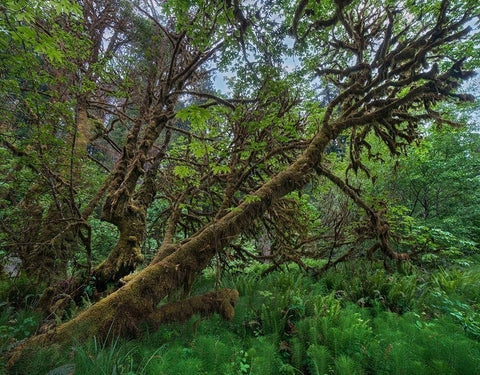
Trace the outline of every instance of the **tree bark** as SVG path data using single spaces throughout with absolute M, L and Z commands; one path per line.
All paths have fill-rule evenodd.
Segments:
M 320 161 L 322 152 L 330 140 L 336 137 L 342 127 L 338 126 L 336 131 L 331 131 L 332 127 L 324 128 L 314 138 L 304 153 L 289 167 L 266 183 L 254 193 L 259 199 L 249 203 L 243 203 L 220 219 L 209 224 L 197 235 L 192 236 L 161 261 L 154 262 L 137 274 L 125 285 L 70 321 L 59 326 L 52 332 L 34 337 L 18 348 L 12 360 L 13 361 L 26 349 L 40 345 L 59 344 L 68 344 L 73 338 L 84 340 L 92 336 L 103 337 L 108 335 L 136 336 L 139 332 L 139 325 L 153 315 L 159 301 L 180 287 L 207 266 L 214 255 L 236 236 L 251 225 L 255 219 L 259 218 L 272 203 L 286 194 L 303 186 L 309 179 L 314 168 Z

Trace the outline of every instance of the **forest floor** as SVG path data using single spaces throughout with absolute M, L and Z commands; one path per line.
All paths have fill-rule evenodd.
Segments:
M 237 289 L 240 295 L 233 321 L 224 321 L 218 316 L 207 318 L 194 317 L 185 324 L 171 324 L 154 331 L 145 326 L 141 337 L 134 340 L 109 337 L 109 344 L 94 339 L 67 349 L 42 349 L 9 369 L 12 374 L 245 374 L 436 374 L 480 374 L 480 258 L 474 258 L 458 266 L 442 267 L 404 265 L 395 272 L 388 272 L 379 265 L 360 261 L 340 265 L 320 277 L 301 272 L 295 265 L 261 276 L 267 265 L 253 266 L 241 272 L 230 272 L 217 281 L 214 270 L 207 270 L 194 287 L 193 294 L 204 293 L 216 285 Z M 9 302 L 0 302 L 0 354 L 5 358 L 9 349 L 19 341 L 36 332 L 42 317 L 34 311 L 36 296 L 25 280 L 16 279 L 15 290 L 23 296 L 23 309 L 14 308 Z M 12 281 L 1 283 L 2 298 L 12 291 Z M 0 373 L 8 371 L 1 365 Z

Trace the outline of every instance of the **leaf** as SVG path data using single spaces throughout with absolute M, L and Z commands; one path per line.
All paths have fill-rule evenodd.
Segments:
M 228 166 L 224 165 L 212 165 L 211 167 L 213 172 L 215 175 L 227 173 L 230 173 L 230 169 Z
M 173 171 L 173 173 L 177 176 L 181 178 L 185 178 L 194 176 L 195 174 L 195 170 L 187 166 L 176 166 Z
M 261 198 L 255 195 L 246 195 L 244 199 L 246 203 L 250 203 L 254 202 L 261 201 Z
M 176 117 L 184 121 L 189 121 L 191 126 L 192 126 L 193 130 L 202 131 L 207 129 L 206 122 L 208 120 L 213 116 L 210 111 L 204 108 L 194 105 L 193 105 L 178 111 Z

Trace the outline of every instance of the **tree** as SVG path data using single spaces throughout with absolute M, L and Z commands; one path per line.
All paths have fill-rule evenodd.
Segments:
M 408 158 L 401 158 L 397 161 L 396 172 L 390 176 L 386 173 L 379 177 L 375 190 L 387 192 L 386 199 L 397 205 L 398 212 L 403 214 L 407 223 L 402 230 L 414 237 L 424 237 L 423 242 L 438 254 L 429 254 L 427 258 L 443 261 L 449 257 L 453 259 L 459 255 L 474 250 L 474 245 L 479 243 L 478 228 L 479 213 L 477 207 L 479 185 L 478 176 L 478 134 L 467 128 L 460 129 L 452 128 L 429 129 L 418 146 L 410 150 Z
M 478 242 L 478 213 L 476 209 L 476 200 L 478 196 L 478 172 L 476 166 L 478 162 L 478 134 L 469 134 L 462 131 L 451 133 L 440 129 L 423 140 L 423 147 L 414 153 L 410 159 L 406 160 L 401 173 L 393 184 L 400 186 L 410 180 L 409 188 L 401 189 L 404 195 L 399 198 L 406 202 L 411 202 L 411 215 L 425 220 L 446 230 Z
M 256 225 L 271 225 L 280 233 L 291 214 L 299 211 L 299 197 L 292 194 L 319 177 L 330 181 L 366 213 L 365 235 L 372 243 L 367 252 L 371 257 L 377 250 L 396 261 L 410 258 L 409 252 L 396 253 L 391 245 L 390 226 L 385 217 L 386 207 L 369 203 L 351 182 L 352 173 L 370 173 L 361 156 L 380 157 L 371 153 L 370 136 L 385 142 L 391 154 L 397 154 L 418 137 L 421 124 L 432 121 L 452 125 L 438 110 L 438 103 L 472 101 L 472 96 L 457 92 L 461 82 L 474 74 L 463 65 L 475 66 L 476 60 L 466 57 L 473 52 L 467 48 L 473 33 L 467 25 L 479 13 L 476 2 L 438 2 L 421 6 L 407 2 L 381 2 L 366 0 L 312 3 L 243 5 L 238 2 L 165 2 L 160 4 L 107 2 L 107 12 L 95 1 L 81 3 L 84 23 L 81 34 L 91 41 L 86 59 L 72 62 L 76 68 L 86 72 L 87 79 L 73 80 L 83 88 L 73 97 L 74 129 L 99 150 L 98 141 L 107 142 L 117 156 L 113 167 L 102 165 L 109 172 L 95 194 L 74 217 L 84 223 L 102 201 L 101 218 L 119 228 L 119 241 L 109 256 L 90 273 L 99 291 L 133 271 L 141 260 L 140 249 L 145 240 L 147 216 L 157 209 L 160 226 L 149 228 L 164 235 L 152 260 L 144 269 L 123 280 L 125 284 L 70 321 L 28 341 L 24 348 L 49 342 L 66 343 L 74 336 L 81 339 L 94 335 L 136 335 L 142 322 L 160 324 L 170 318 L 186 319 L 197 311 L 203 314 L 218 312 L 230 319 L 238 293 L 226 289 L 156 307 L 159 302 L 181 288 L 187 288 L 216 255 L 221 256 L 229 246 L 239 255 L 247 254 L 234 240 L 240 235 L 251 236 Z M 202 91 L 209 66 L 217 59 L 239 63 L 238 49 L 247 63 L 238 70 L 245 75 L 235 91 L 247 93 L 249 97 L 222 98 L 214 93 Z M 282 57 L 274 52 L 286 37 L 287 30 L 297 40 L 293 49 L 302 56 L 304 69 L 291 75 L 281 72 Z M 347 135 L 349 143 L 346 179 L 332 172 L 331 161 L 325 155 L 328 146 L 341 144 Z M 329 87 L 333 97 L 325 107 L 299 90 L 312 80 Z M 75 180 L 81 186 L 81 174 L 70 173 L 70 202 L 75 202 Z M 110 136 L 123 125 L 126 135 L 122 147 Z M 288 232 L 298 245 L 305 237 L 298 225 Z M 285 7 L 284 22 L 279 22 L 270 11 Z M 54 288 L 41 300 L 48 305 L 56 300 Z M 88 250 L 88 235 L 78 232 Z M 52 232 L 65 233 L 65 227 L 55 226 Z M 122 12 L 113 11 L 115 5 L 121 5 Z M 77 144 L 73 136 L 72 154 Z M 186 95 L 191 102 L 179 100 Z M 269 37 L 261 36 L 268 29 Z
M 80 15 L 80 7 L 67 1 L 41 2 L 37 4 L 22 1 L 18 2 L 6 2 L 1 9 L 2 37 L 2 133 L 1 146 L 7 156 L 9 152 L 15 157 L 1 166 L 6 175 L 0 198 L 3 220 L 2 232 L 8 240 L 6 246 L 12 246 L 17 251 L 12 253 L 22 259 L 27 270 L 44 272 L 38 261 L 50 271 L 65 269 L 65 259 L 69 256 L 72 243 L 67 232 L 78 231 L 79 225 L 73 194 L 75 189 L 73 172 L 78 147 L 74 144 L 82 138 L 71 133 L 77 119 L 72 98 L 79 87 L 71 83 L 72 67 L 68 60 L 83 60 L 88 41 L 83 38 L 75 39 L 75 18 Z M 39 203 L 42 197 L 51 196 L 50 204 Z M 59 224 L 54 229 L 53 222 Z M 71 17 L 67 22 L 68 13 Z

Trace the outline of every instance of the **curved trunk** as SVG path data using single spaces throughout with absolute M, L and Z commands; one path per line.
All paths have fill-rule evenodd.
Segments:
M 145 238 L 146 208 L 129 205 L 125 211 L 125 215 L 121 219 L 116 221 L 115 223 L 120 232 L 119 238 L 115 248 L 111 251 L 109 255 L 100 265 L 96 267 L 92 273 L 95 279 L 96 288 L 100 291 L 106 290 L 107 283 L 117 281 L 134 270 L 143 259 L 141 252 L 141 245 Z
M 322 152 L 327 144 L 337 133 L 323 129 L 313 140 L 302 156 L 288 168 L 266 183 L 254 193 L 259 199 L 249 203 L 244 202 L 233 211 L 206 226 L 199 234 L 193 236 L 182 244 L 178 244 L 175 251 L 160 261 L 154 262 L 137 274 L 124 286 L 86 310 L 74 319 L 59 326 L 53 332 L 37 336 L 26 342 L 17 354 L 26 348 L 51 343 L 65 344 L 71 341 L 73 337 L 82 340 L 94 335 L 102 337 L 108 333 L 115 335 L 136 335 L 140 324 L 148 319 L 154 312 L 158 303 L 165 297 L 180 287 L 208 265 L 213 256 L 237 235 L 250 226 L 256 218 L 260 217 L 273 202 L 288 193 L 301 187 L 307 182 L 314 167 L 319 163 Z
M 166 116 L 161 116 L 158 120 L 150 124 L 137 150 L 135 145 L 137 138 L 136 130 L 132 130 L 121 158 L 117 163 L 103 207 L 102 220 L 112 223 L 119 229 L 120 235 L 117 244 L 114 249 L 109 255 L 93 272 L 97 289 L 101 291 L 105 290 L 107 283 L 119 281 L 123 277 L 132 272 L 143 259 L 140 249 L 146 234 L 146 213 L 155 196 L 156 176 L 159 164 L 163 158 L 170 140 L 170 131 L 166 132 L 165 139 L 162 147 L 157 153 L 148 170 L 144 170 L 146 159 L 152 147 L 153 142 L 164 128 L 167 121 Z M 145 177 L 140 186 L 137 187 L 140 176 Z M 134 156 L 136 150 L 138 155 Z
M 110 253 L 108 257 L 94 270 L 92 274 L 94 278 L 96 287 L 98 291 L 103 291 L 106 289 L 108 282 L 116 282 L 124 276 L 132 272 L 143 259 L 140 246 L 144 238 L 144 229 L 139 225 L 129 225 L 127 228 L 121 231 L 119 239 L 115 247 Z

